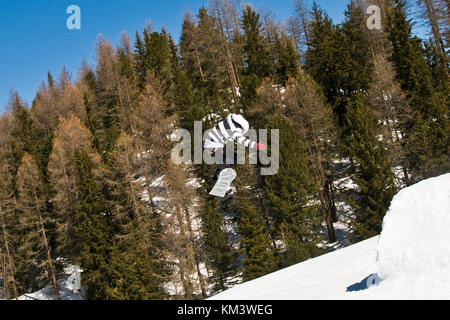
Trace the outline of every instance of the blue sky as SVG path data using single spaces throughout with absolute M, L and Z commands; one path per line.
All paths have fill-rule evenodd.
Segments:
M 95 45 L 98 34 L 102 34 L 111 42 L 116 43 L 122 31 L 126 31 L 132 36 L 137 30 L 141 32 L 145 26 L 146 20 L 150 19 L 157 30 L 164 26 L 177 41 L 180 34 L 183 14 L 189 9 L 194 14 L 203 4 L 207 5 L 207 0 L 55 0 L 2 0 L 0 6 L 0 37 L 3 48 L 0 52 L 0 111 L 7 105 L 11 89 L 16 90 L 27 103 L 31 104 L 40 82 L 46 79 L 48 70 L 56 77 L 64 65 L 75 78 L 83 57 L 90 63 L 94 63 Z M 293 0 L 249 0 L 256 7 L 270 7 L 278 20 L 286 20 L 293 11 Z M 342 20 L 347 0 L 317 0 L 316 2 L 337 22 Z M 78 5 L 81 10 L 81 30 L 69 30 L 66 26 L 66 21 L 69 16 L 66 11 L 70 5 Z

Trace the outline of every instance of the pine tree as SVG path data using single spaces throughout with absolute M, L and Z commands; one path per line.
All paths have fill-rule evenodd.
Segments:
M 262 34 L 263 25 L 259 15 L 248 5 L 243 12 L 242 21 L 243 36 L 244 68 L 241 78 L 242 87 L 241 92 L 242 96 L 241 101 L 245 111 L 247 110 L 256 97 L 256 90 L 260 85 L 262 80 L 270 75 L 273 69 L 273 62 L 265 40 Z
M 348 125 L 350 132 L 349 140 L 347 146 L 350 156 L 357 162 L 355 175 L 353 179 L 358 186 L 357 190 L 352 192 L 355 194 L 349 197 L 349 202 L 353 209 L 355 217 L 353 223 L 353 227 L 356 232 L 355 239 L 364 240 L 376 235 L 380 233 L 384 216 L 390 205 L 392 198 L 397 191 L 394 182 L 394 176 L 391 167 L 391 162 L 387 157 L 387 153 L 385 143 L 379 140 L 379 129 L 362 97 L 358 97 L 354 106 L 349 111 L 347 117 Z
M 231 245 L 228 233 L 226 232 L 224 219 L 220 210 L 216 199 L 205 199 L 201 213 L 202 247 L 206 256 L 206 263 L 211 273 L 209 280 L 213 287 L 211 288 L 212 293 L 222 292 L 230 287 L 229 278 L 235 275 L 236 271 L 235 259 L 235 254 Z
M 332 108 L 327 104 L 319 86 L 311 77 L 304 72 L 301 72 L 298 79 L 288 83 L 285 97 L 286 117 L 292 127 L 299 136 L 305 145 L 308 157 L 308 163 L 316 184 L 324 221 L 326 222 L 329 242 L 333 243 L 337 240 L 333 224 L 337 219 L 337 215 L 335 202 L 334 177 L 333 169 L 336 171 L 333 164 L 333 160 L 336 156 L 337 148 L 339 144 L 336 125 L 333 116 Z
M 425 52 L 420 40 L 417 36 L 412 37 L 411 22 L 407 20 L 405 9 L 405 0 L 396 0 L 387 16 L 387 29 L 393 48 L 391 59 L 396 71 L 397 78 L 409 101 L 414 115 L 406 127 L 405 138 L 407 142 L 407 157 L 409 161 L 409 170 L 413 175 L 410 183 L 421 179 L 438 175 L 447 170 L 448 166 L 448 131 L 449 133 L 447 98 L 448 92 L 436 90 L 433 86 L 432 74 L 430 68 L 424 56 Z
M 277 268 L 277 260 L 274 254 L 274 249 L 271 247 L 270 240 L 264 221 L 257 209 L 250 201 L 254 201 L 246 191 L 239 199 L 239 216 L 238 231 L 241 236 L 240 243 L 241 251 L 244 255 L 243 264 L 243 281 L 249 281 L 275 271 Z
M 201 294 L 202 298 L 206 298 L 207 292 L 205 276 L 201 271 L 200 265 L 203 254 L 201 251 L 201 246 L 197 228 L 194 226 L 199 224 L 198 212 L 194 207 L 197 201 L 197 197 L 195 189 L 188 182 L 193 178 L 190 174 L 190 170 L 189 166 L 177 166 L 170 163 L 168 166 L 165 177 L 165 182 L 167 186 L 167 196 L 172 218 L 170 223 L 172 224 L 173 228 L 169 236 L 169 240 L 172 244 L 174 258 L 178 261 L 177 266 L 179 270 L 179 274 L 184 290 L 184 294 L 187 299 L 193 298 L 197 294 Z
M 118 253 L 117 243 L 114 240 L 114 230 L 111 224 L 109 211 L 102 193 L 102 188 L 94 173 L 96 169 L 87 151 L 82 149 L 77 149 L 74 153 L 74 173 L 76 180 L 75 186 L 78 197 L 78 201 L 75 206 L 74 219 L 76 222 L 72 229 L 73 242 L 77 253 L 75 261 L 83 271 L 81 277 L 82 286 L 86 289 L 84 298 L 91 300 L 97 299 L 102 300 L 115 298 L 110 294 L 118 284 L 114 280 L 121 281 L 113 277 L 115 273 L 115 266 L 112 264 L 114 255 Z
M 406 146 L 405 131 L 411 120 L 412 114 L 410 106 L 405 94 L 401 89 L 399 84 L 395 79 L 395 72 L 383 53 L 376 53 L 373 60 L 374 66 L 373 80 L 368 91 L 368 102 L 373 110 L 374 116 L 381 124 L 380 132 L 389 151 L 388 155 L 394 167 L 400 166 L 403 173 L 402 183 L 406 185 L 409 183 L 408 160 L 406 156 Z
M 236 91 L 231 88 L 231 83 L 236 81 L 232 81 L 232 76 L 230 66 L 230 57 L 223 46 L 226 46 L 224 36 L 216 25 L 218 20 L 207 12 L 209 11 L 203 6 L 199 11 L 196 38 L 199 50 L 199 57 L 204 76 L 200 82 L 191 79 L 194 87 L 199 89 L 205 97 L 205 103 L 209 108 L 208 112 L 214 112 L 218 114 L 222 114 L 224 108 L 229 108 L 232 103 L 233 98 L 237 103 Z
M 433 41 L 436 47 L 438 55 L 446 60 L 447 54 L 445 50 L 444 38 L 443 33 L 444 24 L 442 23 L 443 18 L 442 14 L 443 8 L 439 5 L 439 1 L 427 0 L 417 0 L 418 4 L 422 6 L 422 15 L 427 21 L 431 29 L 433 37 Z
M 342 105 L 342 96 L 341 83 L 338 67 L 338 55 L 342 55 L 342 47 L 343 43 L 341 33 L 336 28 L 329 17 L 314 3 L 312 10 L 313 17 L 310 28 L 311 28 L 306 55 L 305 69 L 321 87 L 327 100 L 333 107 L 335 112 L 338 116 L 341 124 L 345 121 L 343 119 L 345 112 L 345 106 Z
M 123 110 L 123 106 L 118 89 L 119 81 L 117 54 L 111 44 L 102 37 L 101 36 L 97 41 L 96 91 L 97 111 L 97 131 L 99 151 L 104 161 L 106 161 L 109 153 L 113 148 L 114 144 L 120 134 L 123 124 L 122 110 L 126 112 L 130 112 L 130 110 Z
M 295 48 L 293 43 L 283 32 L 279 38 L 277 35 L 276 42 L 276 57 L 277 55 L 276 64 L 276 75 L 277 81 L 281 86 L 285 86 L 287 81 L 291 78 L 295 78 L 298 76 L 300 68 L 300 58 Z
M 364 23 L 365 19 L 363 9 L 352 1 L 345 12 L 346 18 L 342 26 L 334 26 L 330 19 L 317 5 L 313 6 L 314 19 L 311 25 L 311 33 L 305 68 L 322 87 L 328 103 L 332 105 L 341 125 L 345 128 L 345 114 L 348 107 L 347 103 L 348 99 L 353 100 L 356 94 L 367 91 L 371 77 L 370 45 L 366 27 Z
M 280 167 L 278 175 L 264 177 L 265 192 L 278 237 L 282 240 L 286 248 L 283 265 L 288 266 L 306 260 L 319 254 L 320 250 L 316 246 L 320 238 L 321 225 L 321 219 L 316 206 L 309 203 L 316 191 L 314 183 L 309 173 L 308 162 L 304 145 L 287 121 L 278 116 L 269 119 L 266 129 L 280 129 L 279 154 Z
M 89 151 L 90 158 L 97 164 L 101 161 L 93 147 L 93 138 L 90 132 L 81 122 L 78 118 L 73 115 L 66 118 L 61 118 L 54 135 L 53 145 L 48 166 L 50 180 L 53 190 L 53 205 L 55 212 L 57 237 L 58 241 L 58 250 L 64 257 L 70 261 L 76 258 L 78 254 L 75 249 L 76 247 L 76 239 L 74 233 L 74 226 L 76 225 L 75 214 L 75 208 L 80 199 L 76 189 L 76 178 L 74 166 L 74 151 L 81 148 Z
M 53 287 L 53 291 L 57 299 L 60 299 L 58 284 L 56 278 L 56 273 L 46 227 L 49 222 L 49 218 L 47 212 L 45 212 L 45 203 L 46 199 L 38 169 L 36 164 L 32 157 L 27 153 L 25 153 L 20 167 L 17 174 L 17 178 L 19 221 L 21 228 L 25 231 L 21 246 L 21 250 L 27 258 L 30 265 L 37 267 L 40 273 L 37 280 L 42 280 L 50 282 Z
M 167 297 L 163 287 L 167 271 L 164 266 L 165 259 L 161 255 L 161 240 L 162 234 L 161 217 L 148 202 L 142 200 L 145 191 L 143 186 L 135 177 L 139 170 L 137 153 L 132 136 L 123 133 L 119 139 L 115 148 L 112 152 L 108 168 L 105 177 L 108 187 L 108 192 L 113 222 L 117 229 L 117 244 L 119 253 L 113 255 L 111 264 L 115 266 L 114 279 L 118 284 L 107 294 L 116 299 L 161 299 Z
M 31 154 L 36 154 L 36 145 L 33 140 L 35 129 L 33 121 L 29 113 L 29 109 L 24 104 L 17 93 L 13 93 L 11 96 L 9 105 L 12 115 L 11 146 L 11 154 L 13 161 L 13 165 L 16 171 L 21 163 L 24 153 L 27 152 Z
M 2 271 L 3 284 L 5 293 L 7 299 L 17 298 L 22 291 L 21 284 L 19 280 L 20 276 L 17 275 L 17 266 L 18 262 L 16 248 L 16 241 L 19 237 L 20 233 L 15 222 L 15 200 L 16 195 L 14 174 L 16 170 L 13 165 L 13 160 L 11 147 L 12 115 L 12 114 L 6 110 L 0 118 L 0 244 Z
M 255 75 L 261 79 L 270 75 L 269 73 L 271 69 L 271 61 L 269 53 L 266 46 L 265 41 L 262 35 L 262 23 L 260 20 L 260 15 L 253 10 L 251 6 L 247 6 L 243 13 L 242 20 L 242 24 L 244 40 L 244 44 L 243 51 L 244 49 L 245 73 L 247 75 Z
M 19 295 L 18 292 L 18 284 L 16 278 L 15 255 L 14 257 L 12 238 L 9 231 L 11 231 L 10 225 L 14 216 L 14 204 L 13 197 L 14 195 L 12 170 L 5 159 L 2 159 L 0 169 L 0 253 L 0 263 L 2 263 L 2 275 L 6 298 L 9 299 L 13 298 L 17 299 Z M 0 159 L 4 156 L 2 153 Z
M 310 33 L 309 27 L 311 22 L 310 19 L 310 14 L 308 6 L 307 1 L 303 0 L 294 0 L 294 16 L 288 19 L 288 24 L 289 32 L 290 36 L 294 39 L 297 49 L 301 57 L 301 59 L 304 63 L 305 54 L 308 48 L 308 44 Z
M 221 54 L 222 54 L 225 64 L 229 82 L 229 86 L 228 89 L 231 90 L 233 100 L 233 104 L 237 104 L 239 96 L 238 93 L 238 89 L 240 86 L 236 65 L 236 46 L 239 42 L 234 40 L 239 36 L 239 25 L 236 13 L 235 4 L 230 0 L 210 0 L 209 3 L 211 15 L 214 19 L 215 27 L 219 34 L 218 42 Z

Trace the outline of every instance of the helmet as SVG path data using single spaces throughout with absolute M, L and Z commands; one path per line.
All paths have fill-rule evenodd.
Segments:
M 249 124 L 248 122 L 242 115 L 232 114 L 231 117 L 236 127 L 237 128 L 242 130 L 242 134 L 244 134 L 248 132 L 249 128 Z

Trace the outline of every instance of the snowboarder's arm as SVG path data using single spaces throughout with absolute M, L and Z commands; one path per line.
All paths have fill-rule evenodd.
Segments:
M 257 143 L 249 139 L 246 139 L 241 133 L 237 132 L 236 131 L 233 135 L 232 140 L 234 140 L 238 142 L 240 144 L 251 149 L 255 149 L 257 147 Z

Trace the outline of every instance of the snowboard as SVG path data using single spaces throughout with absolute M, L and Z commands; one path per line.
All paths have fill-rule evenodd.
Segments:
M 235 178 L 236 178 L 237 174 L 235 170 L 230 168 L 228 168 L 221 171 L 217 181 L 215 185 L 209 194 L 213 196 L 219 197 L 221 198 L 225 197 L 226 193 L 230 189 L 231 185 Z

